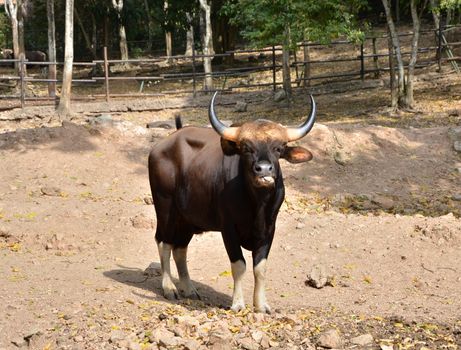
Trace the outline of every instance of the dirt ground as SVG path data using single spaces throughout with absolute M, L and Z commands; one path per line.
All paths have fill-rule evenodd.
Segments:
M 450 130 L 461 125 L 461 86 L 459 76 L 434 73 L 418 81 L 417 111 L 394 114 L 386 111 L 386 88 L 318 94 L 319 121 L 310 134 L 298 143 L 312 150 L 315 160 L 301 166 L 281 162 L 288 192 L 280 213 L 274 245 L 268 263 L 268 299 L 274 312 L 266 316 L 251 313 L 253 280 L 250 266 L 245 279 L 245 294 L 249 309 L 236 315 L 229 311 L 232 283 L 230 267 L 219 233 L 208 233 L 195 237 L 189 248 L 189 267 L 202 301 L 166 301 L 161 294 L 158 253 L 154 240 L 155 214 L 150 195 L 146 163 L 150 148 L 173 130 L 144 128 L 147 121 L 170 120 L 179 111 L 186 124 L 205 125 L 208 95 L 196 99 L 178 98 L 77 105 L 71 122 L 58 122 L 49 106 L 0 112 L 0 349 L 30 348 L 37 349 L 206 349 L 244 348 L 315 349 L 331 347 L 365 349 L 458 349 L 461 345 L 461 221 L 461 154 L 454 151 Z M 309 106 L 299 90 L 290 106 L 273 102 L 270 93 L 222 96 L 217 110 L 223 119 L 236 120 L 265 116 L 288 124 L 297 124 Z M 312 270 L 319 269 L 329 277 L 329 286 L 316 290 L 305 283 Z M 233 108 L 237 99 L 249 102 L 247 113 L 236 113 Z M 333 329 L 341 339 L 332 347 L 323 338 Z M 356 336 L 372 335 L 369 343 L 358 343 Z

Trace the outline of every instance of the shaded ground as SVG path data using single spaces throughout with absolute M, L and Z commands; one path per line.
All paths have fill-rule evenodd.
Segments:
M 179 111 L 187 124 L 206 124 L 207 95 L 196 100 L 194 107 L 183 108 L 191 99 L 164 99 L 78 105 L 72 122 L 60 126 L 48 107 L 0 113 L 0 281 L 0 348 L 74 349 L 143 348 L 184 348 L 217 347 L 220 339 L 233 348 L 319 348 L 319 335 L 332 328 L 339 330 L 344 347 L 367 348 L 350 343 L 356 335 L 372 334 L 371 348 L 404 348 L 455 349 L 460 347 L 461 233 L 461 159 L 448 135 L 449 127 L 460 124 L 460 81 L 453 76 L 442 74 L 420 83 L 417 98 L 421 101 L 416 112 L 393 115 L 385 111 L 385 89 L 318 95 L 319 122 L 310 135 L 300 142 L 314 153 L 315 159 L 306 165 L 282 164 L 287 185 L 287 198 L 281 210 L 276 237 L 268 264 L 268 299 L 276 312 L 269 316 L 257 316 L 248 310 L 235 316 L 229 311 L 232 282 L 229 265 L 219 234 L 211 233 L 196 237 L 191 244 L 189 260 L 193 280 L 203 298 L 202 302 L 167 302 L 161 295 L 157 253 L 154 241 L 155 213 L 150 201 L 146 163 L 149 148 L 170 131 L 142 128 L 147 121 L 168 120 Z M 234 120 L 264 116 L 295 125 L 306 111 L 305 98 L 300 91 L 290 107 L 272 102 L 269 93 L 223 96 L 217 112 L 224 118 Z M 331 278 L 332 286 L 317 290 L 304 284 L 314 266 L 322 266 Z M 102 110 L 128 122 L 110 127 L 86 123 Z M 245 280 L 246 302 L 251 304 L 253 282 L 250 268 Z M 234 102 L 245 99 L 250 102 L 247 114 L 233 112 Z M 160 339 L 163 333 L 178 341 L 172 345 Z M 450 91 L 430 90 L 439 84 Z M 143 271 L 153 262 L 149 276 Z M 195 339 L 196 344 L 186 344 L 186 339 Z

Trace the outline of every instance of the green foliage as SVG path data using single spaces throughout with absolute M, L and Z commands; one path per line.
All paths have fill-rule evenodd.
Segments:
M 341 35 L 345 35 L 350 38 L 360 41 L 364 38 L 354 19 L 354 14 L 367 3 L 363 0 L 349 0 L 345 1 L 333 0 L 325 0 L 321 1 L 313 0 L 233 0 L 226 5 L 224 11 L 232 18 L 232 22 L 242 28 L 242 36 L 257 46 L 273 45 L 281 43 L 288 39 L 290 46 L 302 40 L 326 42 Z
M 4 12 L 0 12 L 0 49 L 3 48 L 7 48 L 8 44 L 7 38 L 9 37 L 10 29 L 9 20 L 5 13 Z
M 440 3 L 440 7 L 444 9 L 461 9 L 461 0 L 441 0 Z

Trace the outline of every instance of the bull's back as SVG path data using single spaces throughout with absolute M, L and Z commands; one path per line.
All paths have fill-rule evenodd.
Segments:
M 152 191 L 167 195 L 174 195 L 175 191 L 179 190 L 184 178 L 194 177 L 194 171 L 190 169 L 196 162 L 197 158 L 207 158 L 206 154 L 206 149 L 214 148 L 213 145 L 219 145 L 219 138 L 213 129 L 192 127 L 185 127 L 175 132 L 154 146 L 149 155 L 149 178 Z

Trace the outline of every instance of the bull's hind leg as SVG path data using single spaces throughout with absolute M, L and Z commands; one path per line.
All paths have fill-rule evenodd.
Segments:
M 185 247 L 175 247 L 173 250 L 173 255 L 176 265 L 178 273 L 179 278 L 180 290 L 184 297 L 192 299 L 201 299 L 197 291 L 193 285 L 190 278 L 188 270 L 187 261 L 187 246 Z
M 159 253 L 161 265 L 162 279 L 162 287 L 165 298 L 170 299 L 168 300 L 174 299 L 179 297 L 177 289 L 172 280 L 170 265 L 170 258 L 173 245 L 162 242 L 157 242 Z

